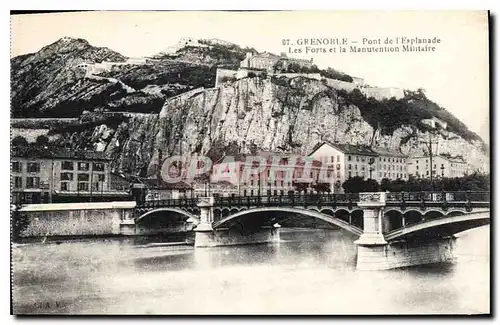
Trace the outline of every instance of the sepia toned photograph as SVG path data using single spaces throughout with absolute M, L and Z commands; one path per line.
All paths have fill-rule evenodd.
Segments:
M 85 11 L 77 12 L 29 13 L 10 12 L 10 129 L 11 315 L 490 315 L 490 84 L 489 80 L 489 11 Z

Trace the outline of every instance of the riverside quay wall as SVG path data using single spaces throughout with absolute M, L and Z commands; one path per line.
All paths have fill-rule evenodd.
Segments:
M 69 236 L 130 235 L 135 234 L 134 209 L 136 202 L 130 202 L 125 202 L 74 203 L 49 204 L 31 204 L 23 207 L 19 210 L 19 214 L 27 216 L 28 225 L 26 229 L 21 233 L 21 237 Z

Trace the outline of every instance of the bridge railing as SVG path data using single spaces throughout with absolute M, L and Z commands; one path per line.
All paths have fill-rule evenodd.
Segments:
M 196 207 L 198 202 L 196 198 L 180 198 L 178 199 L 153 200 L 141 202 L 137 204 L 137 207 L 149 208 L 166 207 Z
M 304 206 L 304 207 L 316 205 L 325 206 L 348 205 L 356 205 L 359 200 L 359 193 L 354 193 L 330 194 L 285 195 L 253 196 L 214 197 L 214 206 Z M 419 192 L 386 192 L 386 201 L 388 204 L 418 202 L 420 203 L 431 202 L 439 203 L 446 202 L 450 203 L 455 202 L 477 202 L 490 203 L 490 193 L 482 191 L 457 191 L 453 192 L 421 191 Z M 180 198 L 178 199 L 155 200 L 138 203 L 137 207 L 146 208 L 169 207 L 196 207 L 198 203 L 198 198 Z
M 232 197 L 221 197 L 215 198 L 215 206 L 274 206 L 278 205 L 289 206 L 301 206 L 324 205 L 332 205 L 348 203 L 355 204 L 359 199 L 359 193 L 348 193 L 346 194 L 322 194 L 300 195 L 282 195 L 262 196 Z
M 407 202 L 416 201 L 420 202 L 424 201 L 431 202 L 465 202 L 469 201 L 476 202 L 490 202 L 490 192 L 478 191 L 456 191 L 450 192 L 444 191 L 440 192 L 432 191 L 423 191 L 419 192 L 394 192 L 386 193 L 386 202 L 401 202 L 405 201 Z

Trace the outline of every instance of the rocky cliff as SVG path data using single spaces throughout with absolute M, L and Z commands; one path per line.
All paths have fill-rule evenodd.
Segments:
M 256 149 L 297 153 L 307 155 L 315 145 L 322 141 L 372 145 L 393 149 L 409 155 L 424 154 L 425 148 L 421 141 L 427 138 L 427 134 L 410 125 L 404 125 L 385 135 L 365 121 L 358 107 L 348 103 L 333 89 L 316 80 L 301 78 L 290 79 L 288 86 L 277 84 L 270 79 L 255 78 L 247 78 L 215 88 L 193 91 L 167 100 L 159 115 L 143 115 L 131 117 L 128 123 L 122 123 L 111 138 L 107 141 L 106 152 L 116 161 L 116 168 L 123 171 L 151 175 L 158 160 L 159 149 L 165 156 L 183 153 L 198 153 L 216 157 L 226 154 L 234 154 L 237 150 L 248 154 Z M 487 163 L 487 157 L 480 140 L 468 141 L 453 133 L 446 138 L 441 137 L 437 144 L 439 152 L 462 156 L 476 166 Z M 93 136 L 97 141 L 100 132 L 97 128 Z
M 487 165 L 488 153 L 483 141 L 449 113 L 420 94 L 412 93 L 404 98 L 378 101 L 355 91 L 348 92 L 334 87 L 325 82 L 301 77 L 292 78 L 271 76 L 248 78 L 227 82 L 213 89 L 216 66 L 235 65 L 244 51 L 239 48 L 183 49 L 176 58 L 155 58 L 146 64 L 128 64 L 118 65 L 97 75 L 89 75 L 77 66 L 83 63 L 108 61 L 123 62 L 127 58 L 106 48 L 93 47 L 85 41 L 65 38 L 33 54 L 11 58 L 12 76 L 11 90 L 12 112 L 13 117 L 78 117 L 79 121 L 51 127 L 49 134 L 56 139 L 58 145 L 81 149 L 105 151 L 112 161 L 116 170 L 146 176 L 154 172 L 160 150 L 164 156 L 194 153 L 207 155 L 215 159 L 225 154 L 246 153 L 263 150 L 308 154 L 315 145 L 323 141 L 370 145 L 393 149 L 409 155 L 424 154 L 425 147 L 420 140 L 427 139 L 426 131 L 419 127 L 423 118 L 438 117 L 448 122 L 450 135 L 440 138 L 437 145 L 439 152 L 460 155 L 477 167 Z

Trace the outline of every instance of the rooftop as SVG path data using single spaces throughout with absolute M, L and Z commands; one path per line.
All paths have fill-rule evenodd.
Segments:
M 30 146 L 11 146 L 11 157 L 35 158 L 56 159 L 67 159 L 90 160 L 101 160 L 107 161 L 111 160 L 105 156 L 104 152 L 87 151 L 83 151 L 64 149 L 45 148 L 41 147 L 36 147 L 34 145 Z
M 367 145 L 357 145 L 347 144 L 333 143 L 326 141 L 318 144 L 314 147 L 309 155 L 311 155 L 324 145 L 328 145 L 332 147 L 337 149 L 345 154 L 359 155 L 370 156 L 386 156 L 403 157 L 407 157 L 407 156 L 399 152 L 382 148 L 374 148 Z

